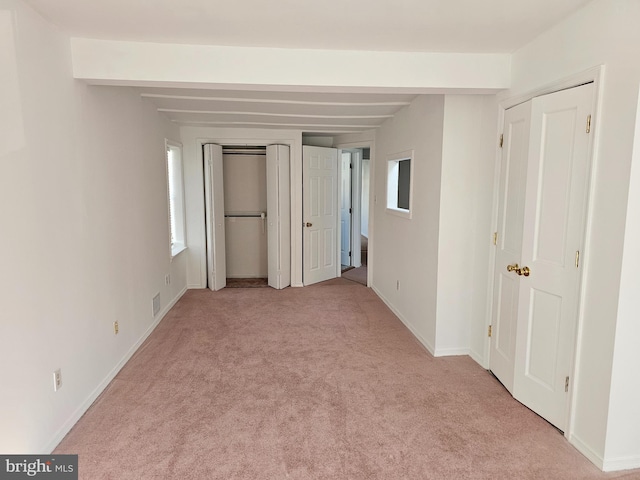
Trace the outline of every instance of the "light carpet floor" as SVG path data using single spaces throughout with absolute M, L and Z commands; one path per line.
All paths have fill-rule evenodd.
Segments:
M 639 479 L 639 470 L 605 475 L 580 454 L 553 427 L 513 399 L 499 383 L 468 357 L 432 358 L 370 289 L 341 278 L 314 286 L 279 291 L 268 288 L 188 291 L 57 448 L 55 453 L 78 453 L 81 479 L 456 479 Z

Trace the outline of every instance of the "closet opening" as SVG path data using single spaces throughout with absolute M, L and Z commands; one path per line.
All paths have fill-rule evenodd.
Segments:
M 225 239 L 226 283 L 227 287 L 268 287 L 268 259 L 266 146 L 223 146 L 223 170 Z
M 280 289 L 290 286 L 290 168 L 289 145 L 274 145 L 264 146 L 203 144 L 206 204 L 207 274 L 207 287 L 213 291 L 226 287 L 246 288 L 269 287 Z

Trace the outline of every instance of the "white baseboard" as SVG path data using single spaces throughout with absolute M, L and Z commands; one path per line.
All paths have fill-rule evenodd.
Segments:
M 147 338 L 154 330 L 168 312 L 187 291 L 187 286 L 157 315 L 155 320 L 127 352 L 124 356 L 98 385 L 74 412 L 53 437 L 41 451 L 51 453 L 78 421 L 119 372 Z
M 634 469 L 640 468 L 640 456 L 635 456 L 625 457 L 609 460 L 610 459 L 605 460 L 602 469 L 606 472 Z
M 578 437 L 574 434 L 569 437 L 569 441 L 575 448 L 600 469 L 603 470 L 604 465 L 604 461 L 601 456 L 597 453 L 589 446 Z
M 470 355 L 470 348 L 439 348 L 435 350 L 434 356 L 437 357 L 451 356 L 455 356 Z
M 376 287 L 372 285 L 371 288 L 376 294 L 391 310 L 402 322 L 409 330 L 420 342 L 428 351 L 431 355 L 436 356 L 434 347 L 415 330 L 409 322 L 395 307 Z

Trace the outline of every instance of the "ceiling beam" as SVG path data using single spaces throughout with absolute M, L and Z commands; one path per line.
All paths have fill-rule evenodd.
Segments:
M 222 97 L 179 95 L 155 94 L 144 92 L 140 96 L 147 98 L 171 99 L 182 100 L 206 101 L 229 102 L 254 103 L 282 104 L 316 106 L 335 106 L 358 107 L 375 107 L 396 106 L 400 107 L 410 105 L 411 102 L 400 101 L 394 102 L 342 102 L 320 101 L 308 101 L 280 99 L 252 98 Z
M 382 119 L 391 118 L 395 115 L 390 114 L 380 115 L 325 115 L 285 113 L 252 112 L 226 111 L 214 111 L 198 110 L 180 109 L 158 108 L 157 111 L 168 113 L 204 114 L 213 115 L 237 115 L 278 117 L 301 118 L 313 118 L 336 119 Z
M 94 84 L 147 85 L 215 88 L 221 85 L 243 85 L 249 89 L 263 90 L 267 87 L 321 91 L 328 89 L 377 92 L 403 91 L 415 93 L 431 93 L 435 91 L 498 91 L 510 87 L 510 54 L 487 54 L 321 50 L 170 44 L 76 38 L 71 38 L 71 47 L 74 78 L 83 79 Z

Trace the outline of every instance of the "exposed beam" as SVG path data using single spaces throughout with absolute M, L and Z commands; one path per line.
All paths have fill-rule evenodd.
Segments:
M 158 112 L 173 113 L 202 114 L 217 115 L 237 115 L 260 116 L 282 117 L 299 118 L 314 118 L 337 119 L 382 119 L 391 118 L 395 115 L 325 115 L 303 114 L 268 113 L 266 112 L 249 112 L 227 111 L 216 111 L 196 110 L 178 109 L 158 108 Z
M 323 124 L 274 123 L 270 122 L 255 122 L 233 121 L 201 121 L 181 120 L 171 119 L 172 123 L 191 125 L 214 125 L 219 126 L 223 125 L 244 126 L 264 126 L 288 128 L 334 128 L 343 129 L 341 128 L 364 130 L 377 128 L 380 126 L 374 125 L 345 125 Z
M 321 101 L 323 102 L 279 99 L 251 98 L 223 97 L 198 96 L 182 95 L 152 94 L 143 92 L 140 96 L 148 98 L 173 99 L 180 100 L 208 101 L 229 102 L 256 103 L 283 104 L 298 105 L 321 106 L 336 106 L 359 107 L 373 107 L 396 106 L 400 107 L 410 105 L 411 102 L 397 101 L 399 102 L 339 102 Z
M 389 52 L 297 49 L 169 44 L 77 38 L 71 38 L 71 47 L 74 78 L 83 79 L 94 84 L 146 85 L 169 86 L 243 85 L 250 89 L 262 90 L 270 86 L 288 89 L 299 88 L 315 91 L 326 89 L 350 89 L 383 92 L 407 90 L 418 94 L 446 90 L 497 92 L 510 87 L 510 54 L 431 53 L 419 52 Z

